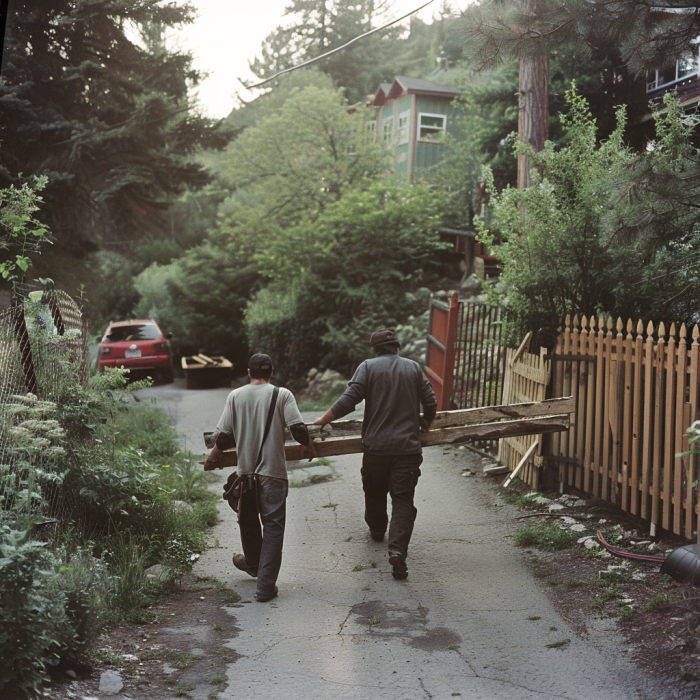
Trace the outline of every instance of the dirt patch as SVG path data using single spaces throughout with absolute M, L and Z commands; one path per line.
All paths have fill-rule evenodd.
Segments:
M 583 635 L 615 625 L 624 638 L 632 660 L 646 673 L 662 680 L 668 690 L 668 697 L 683 700 L 696 700 L 700 695 L 700 589 L 676 582 L 659 573 L 660 564 L 614 557 L 599 547 L 586 548 L 582 541 L 560 551 L 547 552 L 525 547 L 534 576 L 542 581 L 542 587 L 561 615 L 578 635 Z M 606 532 L 606 538 L 615 538 L 614 546 L 623 550 L 648 553 L 662 554 L 687 543 L 674 535 L 653 540 L 642 528 L 642 524 L 607 503 L 589 501 L 577 509 L 568 509 L 555 517 L 525 517 L 517 524 L 522 527 L 559 523 L 566 528 L 565 518 L 586 524 L 586 532 L 580 532 L 582 539 L 599 528 Z M 548 509 L 543 499 L 531 506 L 521 500 L 523 496 L 510 493 L 505 498 L 527 512 L 528 508 Z M 533 624 L 539 624 L 538 618 L 532 618 Z M 550 495 L 554 503 L 558 497 Z
M 234 641 L 239 631 L 236 624 L 235 609 L 251 602 L 209 580 L 193 579 L 184 584 L 183 589 L 144 611 L 150 620 L 144 624 L 118 626 L 104 633 L 97 642 L 91 668 L 76 669 L 83 672 L 73 680 L 68 676 L 57 680 L 47 696 L 53 700 L 68 698 L 123 698 L 161 700 L 183 697 L 195 700 L 216 698 L 227 686 L 226 668 L 241 656 L 236 652 Z M 104 673 L 123 683 L 123 688 L 111 697 L 100 689 L 100 681 Z

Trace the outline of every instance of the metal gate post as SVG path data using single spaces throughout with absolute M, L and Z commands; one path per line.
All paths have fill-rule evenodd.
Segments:
M 451 410 L 452 406 L 453 380 L 454 376 L 459 310 L 459 294 L 456 290 L 451 297 L 447 322 L 447 333 L 445 345 L 444 362 L 442 377 L 443 381 L 441 396 L 438 406 L 439 411 Z

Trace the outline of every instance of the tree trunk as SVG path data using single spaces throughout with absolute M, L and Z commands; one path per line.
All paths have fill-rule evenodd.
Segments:
M 520 59 L 519 84 L 519 109 L 518 132 L 519 140 L 532 146 L 535 151 L 541 151 L 548 136 L 548 116 L 549 58 L 547 52 L 525 56 Z M 518 155 L 517 187 L 524 190 L 530 186 L 529 161 L 524 155 Z

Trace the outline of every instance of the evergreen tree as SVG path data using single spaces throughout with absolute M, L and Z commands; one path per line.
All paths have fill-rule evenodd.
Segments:
M 46 175 L 49 181 L 45 193 L 45 218 L 57 240 L 56 247 L 76 256 L 98 248 L 103 238 L 131 239 L 160 225 L 159 214 L 184 188 L 201 186 L 208 179 L 204 170 L 192 157 L 198 147 L 220 145 L 221 137 L 214 123 L 198 115 L 188 100 L 188 89 L 200 80 L 188 54 L 167 50 L 163 40 L 164 30 L 192 22 L 192 6 L 157 0 L 13 0 L 8 28 L 0 88 L 3 107 L 0 125 L 0 187 L 18 183 L 21 176 Z
M 672 62 L 690 46 L 700 32 L 700 0 L 623 0 L 619 2 L 599 0 L 480 0 L 468 8 L 461 21 L 466 53 L 477 70 L 493 67 L 514 56 L 521 58 L 543 50 L 551 51 L 569 42 L 575 42 L 590 55 L 614 47 L 619 47 L 622 61 L 634 75 L 641 75 L 648 69 Z

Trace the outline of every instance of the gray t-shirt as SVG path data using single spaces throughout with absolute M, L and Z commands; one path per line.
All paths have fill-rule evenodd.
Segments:
M 227 398 L 224 410 L 216 430 L 235 436 L 238 458 L 238 473 L 243 474 L 255 471 L 257 457 L 259 452 L 274 386 L 269 384 L 249 384 L 231 392 Z M 284 427 L 304 422 L 293 395 L 288 389 L 280 388 L 270 430 L 263 448 L 261 465 L 257 471 L 258 474 L 287 480 L 287 474 L 284 447 Z
M 361 400 L 366 400 L 362 429 L 362 442 L 364 450 L 372 454 L 385 455 L 420 454 L 422 450 L 420 431 L 420 406 L 426 409 L 438 406 L 432 387 L 418 363 L 391 353 L 368 359 L 359 365 L 345 392 L 330 409 L 337 419 L 349 414 Z

